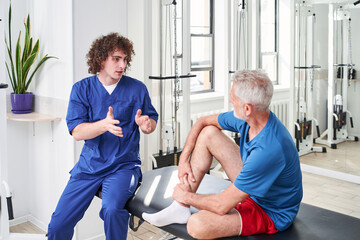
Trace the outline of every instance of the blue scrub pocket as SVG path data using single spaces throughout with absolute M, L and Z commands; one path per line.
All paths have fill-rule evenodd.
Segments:
M 131 194 L 132 195 L 134 194 L 141 181 L 142 178 L 141 171 L 140 167 L 136 167 L 138 168 L 133 169 L 134 174 L 132 175 L 129 187 L 129 191 Z
M 133 114 L 134 111 L 134 106 L 132 105 L 128 105 L 126 106 L 120 106 L 115 109 L 114 110 L 114 118 L 120 121 L 120 126 L 125 125 L 123 124 L 128 124 L 128 123 L 133 121 L 134 117 L 135 119 L 135 113 Z

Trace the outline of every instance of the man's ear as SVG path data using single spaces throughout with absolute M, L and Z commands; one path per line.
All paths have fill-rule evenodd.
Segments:
M 246 117 L 247 115 L 247 117 L 251 115 L 251 114 L 254 110 L 254 106 L 250 104 L 244 104 L 243 106 L 244 110 L 243 108 L 245 115 Z

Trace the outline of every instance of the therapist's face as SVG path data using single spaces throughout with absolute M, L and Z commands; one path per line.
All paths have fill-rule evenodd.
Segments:
M 105 77 L 110 78 L 114 81 L 118 81 L 122 76 L 124 73 L 126 69 L 127 63 L 127 56 L 123 51 L 119 50 L 115 50 L 114 52 L 109 54 L 106 60 L 103 62 L 102 67 L 100 71 L 100 74 L 105 75 Z

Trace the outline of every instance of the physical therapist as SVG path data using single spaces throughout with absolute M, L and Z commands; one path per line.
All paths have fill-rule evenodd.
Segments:
M 125 207 L 126 202 L 134 193 L 141 178 L 139 148 L 140 130 L 147 135 L 155 130 L 158 115 L 152 104 L 146 86 L 140 81 L 124 75 L 131 62 L 134 53 L 132 41 L 116 33 L 111 33 L 95 40 L 92 45 L 87 55 L 89 70 L 94 75 L 86 78 L 74 84 L 71 92 L 66 120 L 70 134 L 78 141 L 86 140 L 78 162 L 70 172 L 71 176 L 54 212 L 48 227 L 48 240 L 61 240 L 72 239 L 75 225 L 83 216 L 98 189 L 102 186 L 102 205 L 100 216 L 103 220 L 106 239 L 127 239 L 129 214 Z

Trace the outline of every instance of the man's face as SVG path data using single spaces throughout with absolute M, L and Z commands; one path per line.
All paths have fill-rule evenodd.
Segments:
M 119 50 L 115 50 L 114 52 L 109 54 L 106 60 L 103 62 L 102 67 L 100 71 L 108 77 L 112 78 L 114 81 L 118 81 L 122 76 L 125 71 L 127 64 L 127 56 L 123 51 Z
M 235 91 L 235 84 L 233 84 L 233 85 L 230 92 L 230 100 L 229 98 L 230 103 L 234 106 L 234 115 L 235 117 L 246 121 L 249 118 L 245 115 L 244 110 L 244 103 L 242 103 L 240 99 L 236 96 Z

